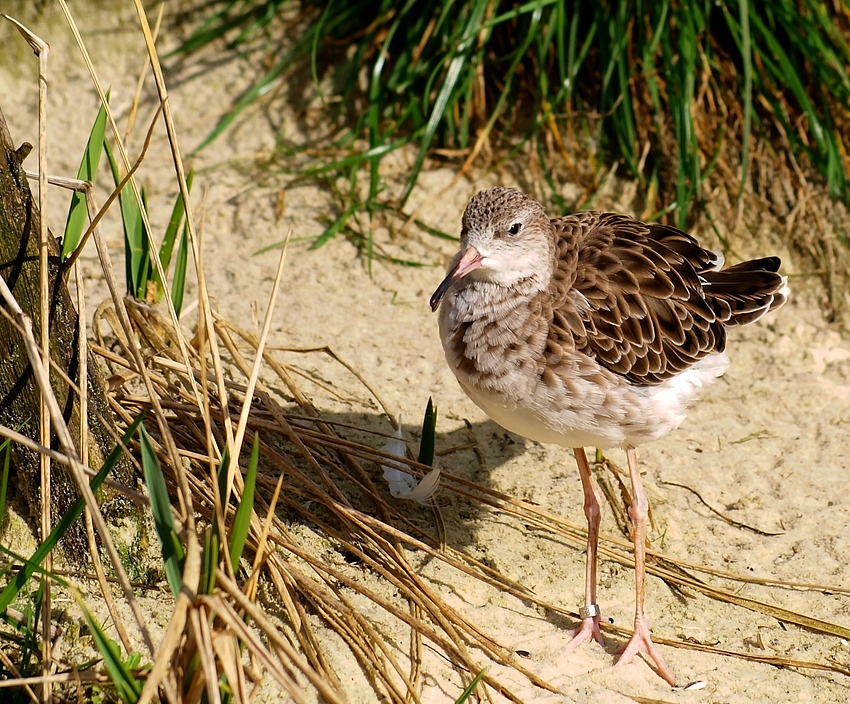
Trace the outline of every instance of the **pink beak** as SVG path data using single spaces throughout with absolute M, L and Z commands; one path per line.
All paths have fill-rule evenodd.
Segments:
M 442 298 L 449 287 L 453 282 L 465 276 L 482 265 L 483 261 L 482 255 L 473 247 L 468 247 L 463 253 L 460 259 L 450 271 L 435 291 L 430 300 L 430 304 L 432 311 L 436 311 Z

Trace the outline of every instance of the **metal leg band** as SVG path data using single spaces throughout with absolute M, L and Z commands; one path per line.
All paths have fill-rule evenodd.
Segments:
M 589 618 L 595 617 L 601 615 L 601 610 L 597 604 L 590 604 L 584 606 L 579 609 L 579 615 L 582 620 Z

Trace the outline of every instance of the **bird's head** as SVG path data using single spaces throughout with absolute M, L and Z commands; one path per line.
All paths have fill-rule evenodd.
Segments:
M 540 203 L 516 189 L 499 187 L 479 192 L 471 199 L 463 214 L 460 251 L 453 260 L 446 277 L 430 299 L 432 310 L 436 310 L 442 298 L 453 283 L 462 279 L 485 281 L 512 289 L 520 282 L 527 282 L 529 292 L 541 290 L 548 285 L 552 271 L 551 261 L 553 248 L 552 225 Z

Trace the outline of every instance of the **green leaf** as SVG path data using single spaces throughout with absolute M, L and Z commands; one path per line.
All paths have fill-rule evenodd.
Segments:
M 435 449 L 435 438 L 437 410 L 433 405 L 432 400 L 430 396 L 426 406 L 423 422 L 418 460 L 422 464 L 429 466 L 433 465 Z
M 159 257 L 163 272 L 167 275 L 175 242 L 186 211 L 184 199 L 181 192 L 177 197 L 173 207 L 170 219 L 159 250 Z M 186 269 L 186 258 L 182 264 L 182 272 L 179 253 L 174 276 L 175 280 L 180 277 L 182 281 L 182 286 L 185 287 Z M 163 288 L 156 268 L 152 266 L 150 278 L 157 284 L 157 299 L 161 300 Z M 195 171 L 191 171 L 186 175 L 187 190 L 191 191 Z M 187 231 L 183 229 L 184 238 Z M 182 304 L 182 293 L 180 299 Z
M 150 259 L 150 247 L 148 233 L 140 210 L 137 219 L 137 226 L 131 244 L 135 252 L 140 250 L 135 276 L 135 298 L 142 300 L 147 299 L 147 286 L 152 266 Z M 148 208 L 145 189 L 140 188 L 140 198 L 143 210 L 147 212 Z
M 356 203 L 350 207 L 323 232 L 316 239 L 311 245 L 310 249 L 318 249 L 335 236 L 345 227 L 348 220 L 357 209 L 360 204 Z
M 455 704 L 465 704 L 468 700 L 482 679 L 486 671 L 485 669 L 482 669 L 459 696 Z
M 166 577 L 175 599 L 179 596 L 182 585 L 182 575 L 185 552 L 180 541 L 163 473 L 144 426 L 139 427 L 141 444 L 142 465 L 148 490 L 155 527 L 159 540 L 164 562 Z
M 237 571 L 244 548 L 249 530 L 251 517 L 253 511 L 259 453 L 259 432 L 255 434 L 247 471 L 244 480 L 244 491 L 235 515 L 230 537 L 230 557 L 233 568 Z
M 173 280 L 171 288 L 171 299 L 178 319 L 181 313 L 184 300 L 188 263 L 188 225 L 184 224 L 178 249 Z
M 74 591 L 75 597 L 78 605 L 82 611 L 87 625 L 93 637 L 96 647 L 103 657 L 104 664 L 116 688 L 121 701 L 127 704 L 135 704 L 141 695 L 142 683 L 133 676 L 128 666 L 122 658 L 119 646 L 107 636 L 93 616 L 77 591 Z
M 125 270 L 127 291 L 128 295 L 138 298 L 148 263 L 148 246 L 147 239 L 144 235 L 142 215 L 137 202 L 134 197 L 132 191 L 127 189 L 126 183 L 119 194 L 119 201 L 125 244 Z M 108 141 L 104 140 L 104 147 L 116 187 L 122 182 L 117 163 Z
M 205 532 L 204 546 L 202 556 L 202 569 L 199 590 L 201 594 L 212 594 L 215 586 L 216 570 L 218 566 L 220 549 L 220 539 L 214 523 Z
M 105 107 L 101 105 L 91 130 L 81 163 L 77 175 L 77 179 L 94 183 L 103 148 L 107 113 Z M 85 230 L 88 216 L 85 193 L 75 190 L 72 195 L 62 243 L 62 261 L 66 260 L 76 249 Z M 107 101 L 109 96 L 107 92 Z
M 218 521 L 214 519 L 212 524 L 206 533 L 202 562 L 202 571 L 200 587 L 200 593 L 211 594 L 215 586 L 215 575 L 219 562 L 221 546 L 221 539 L 218 528 Z M 217 472 L 217 479 L 219 500 L 223 502 L 227 486 L 227 476 L 229 464 L 229 448 L 225 446 Z M 222 506 L 222 512 L 226 516 L 226 506 Z
M 227 445 L 224 449 L 219 466 L 217 479 L 218 479 L 219 496 L 221 501 L 223 502 L 226 494 L 228 482 L 229 456 L 229 448 Z M 223 510 L 226 514 L 226 506 L 223 506 Z

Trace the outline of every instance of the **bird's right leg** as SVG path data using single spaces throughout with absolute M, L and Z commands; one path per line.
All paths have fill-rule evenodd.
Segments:
M 676 681 L 671 671 L 666 665 L 652 640 L 649 622 L 645 609 L 646 533 L 648 518 L 648 503 L 643 489 L 634 448 L 630 446 L 626 449 L 632 489 L 632 500 L 628 510 L 632 521 L 635 570 L 635 591 L 636 595 L 635 622 L 633 634 L 620 656 L 616 667 L 627 665 L 637 653 L 646 653 L 655 664 L 659 675 L 672 686 L 676 687 Z
M 593 488 L 589 464 L 583 448 L 573 448 L 578 466 L 584 494 L 584 510 L 588 526 L 588 539 L 587 544 L 585 605 L 580 611 L 582 622 L 567 645 L 567 650 L 571 649 L 592 638 L 604 646 L 604 641 L 600 628 L 601 615 L 596 600 L 597 572 L 597 556 L 599 529 L 601 516 L 600 507 Z

